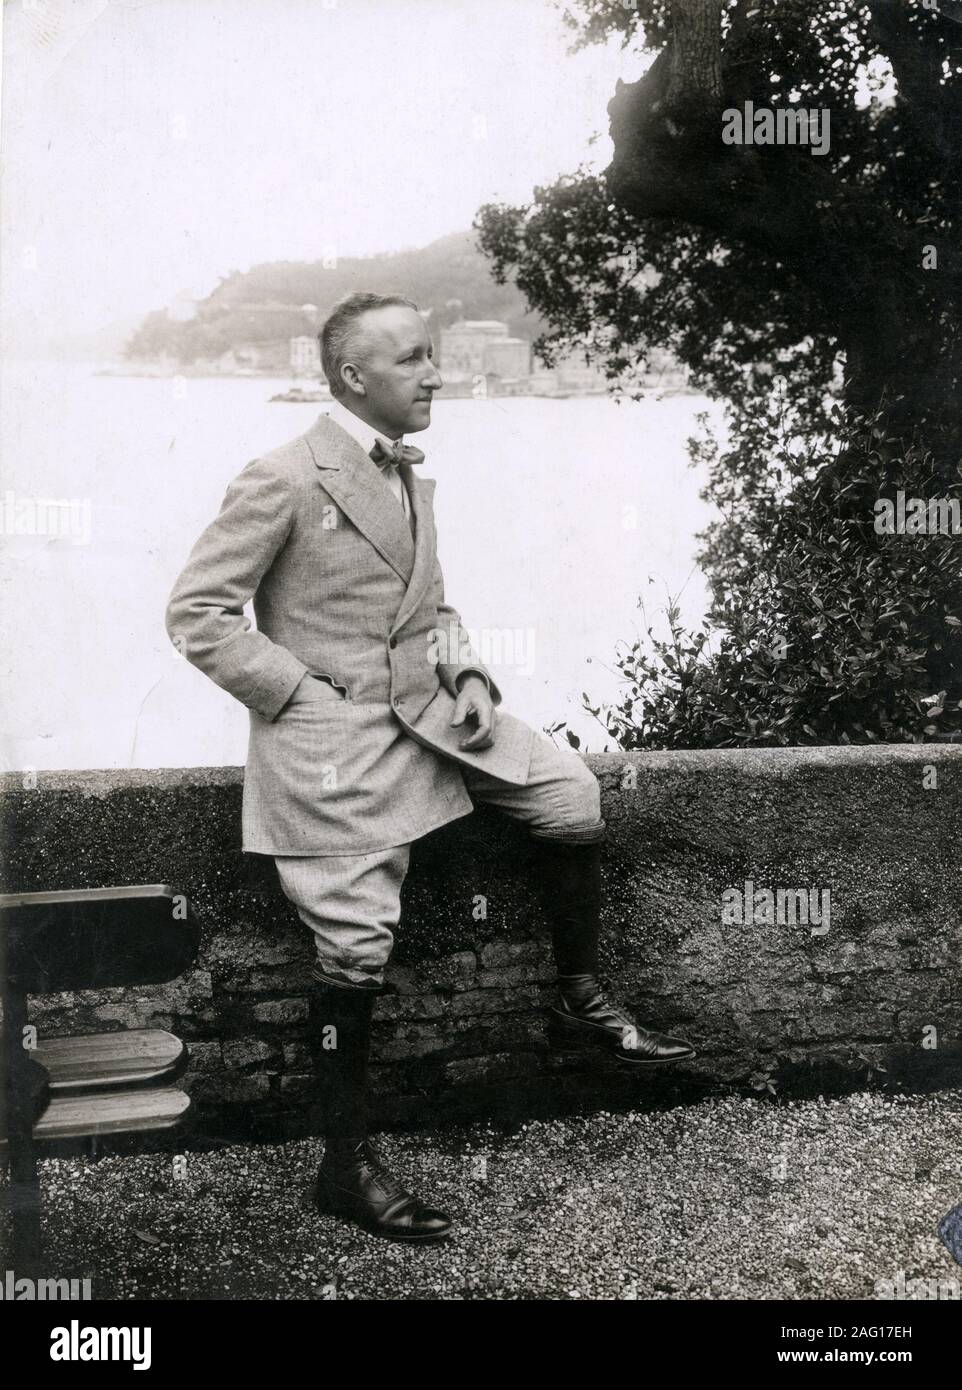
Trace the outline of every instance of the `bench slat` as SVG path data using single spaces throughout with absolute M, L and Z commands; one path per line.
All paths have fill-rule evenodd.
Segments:
M 157 1088 L 141 1091 L 119 1091 L 71 1096 L 55 1096 L 44 1114 L 34 1125 L 34 1139 L 42 1141 L 172 1128 L 180 1122 L 190 1105 L 190 1096 L 176 1088 Z M 6 1148 L 6 1140 L 1 1140 L 0 1151 Z
M 127 885 L 98 888 L 88 888 L 31 892 L 19 892 L 0 894 L 0 909 L 5 910 L 12 908 L 51 905 L 65 905 L 80 906 L 93 903 L 127 901 L 146 902 L 157 899 L 169 899 L 176 896 L 176 890 L 167 884 Z
M 189 1053 L 185 1043 L 166 1030 L 139 1029 L 82 1036 L 40 1038 L 31 1056 L 47 1070 L 52 1095 L 105 1090 L 122 1087 L 157 1085 L 175 1080 L 186 1069 Z

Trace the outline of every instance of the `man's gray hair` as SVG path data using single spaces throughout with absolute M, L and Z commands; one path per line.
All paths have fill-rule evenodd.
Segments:
M 341 368 L 356 352 L 357 322 L 362 315 L 371 310 L 394 306 L 408 307 L 420 312 L 414 301 L 399 295 L 382 295 L 370 292 L 359 292 L 348 296 L 337 303 L 321 329 L 319 336 L 322 366 L 332 396 L 341 397 L 347 389 L 341 375 Z

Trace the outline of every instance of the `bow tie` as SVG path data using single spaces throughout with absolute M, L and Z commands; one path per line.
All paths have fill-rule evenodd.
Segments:
M 394 441 L 390 447 L 386 446 L 381 439 L 376 439 L 369 456 L 382 471 L 398 466 L 402 462 L 412 465 L 423 463 L 425 455 L 422 451 L 412 446 L 402 444 L 400 440 Z

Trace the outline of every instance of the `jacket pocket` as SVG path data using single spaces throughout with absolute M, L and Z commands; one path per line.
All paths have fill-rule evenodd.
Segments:
M 347 688 L 334 682 L 333 677 L 308 673 L 289 700 L 288 704 L 317 703 L 343 704 L 349 700 Z

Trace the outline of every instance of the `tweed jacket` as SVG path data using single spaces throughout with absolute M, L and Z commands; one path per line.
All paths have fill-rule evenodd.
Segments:
M 459 674 L 470 669 L 483 671 L 497 706 L 502 696 L 489 672 L 475 658 L 458 613 L 445 602 L 433 518 L 434 480 L 418 477 L 407 462 L 400 469 L 411 500 L 417 537 L 376 464 L 346 431 L 323 414 L 307 433 L 248 464 L 229 486 L 219 514 L 198 539 L 171 593 L 166 612 L 167 633 L 187 659 L 249 709 L 250 730 L 242 809 L 243 849 L 271 855 L 358 855 L 408 842 L 473 809 L 459 766 L 477 767 L 508 783 L 525 784 L 534 732 L 520 720 L 499 711 L 492 748 L 466 753 L 457 746 L 472 726 L 451 727 Z M 256 630 L 243 610 L 252 599 Z M 326 679 L 301 683 L 305 673 Z

